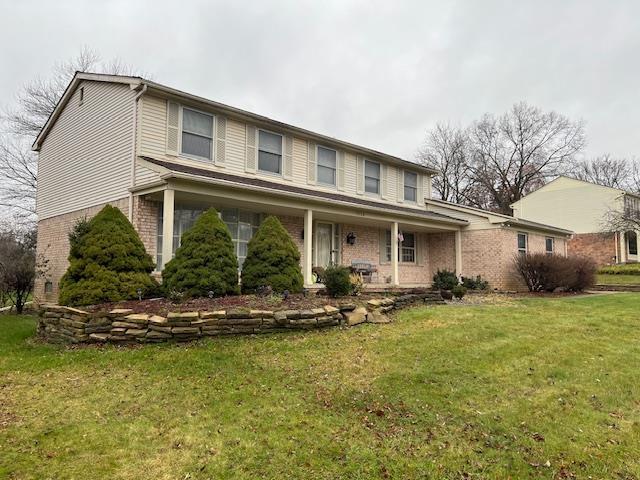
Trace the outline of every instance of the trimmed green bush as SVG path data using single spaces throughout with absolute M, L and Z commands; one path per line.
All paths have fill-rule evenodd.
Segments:
M 220 296 L 238 293 L 238 264 L 232 239 L 228 228 L 215 209 L 211 208 L 200 215 L 191 228 L 182 235 L 181 244 L 177 249 L 174 258 L 166 264 L 163 273 L 163 286 L 168 295 L 174 295 L 178 294 L 183 298 L 208 296 L 210 291 L 215 296 Z
M 273 292 L 280 293 L 287 291 L 291 293 L 300 293 L 303 289 L 303 278 L 300 265 L 300 252 L 288 233 L 276 216 L 269 216 L 262 223 L 248 244 L 247 256 L 242 266 L 242 293 L 252 293 L 261 287 L 271 287 Z
M 467 292 L 467 288 L 463 285 L 457 285 L 453 287 L 452 292 L 453 296 L 458 299 L 460 300 L 465 296 Z
M 458 278 L 454 272 L 447 270 L 438 270 L 433 279 L 433 288 L 443 290 L 452 290 L 455 286 L 459 284 Z
M 489 282 L 485 280 L 479 275 L 474 278 L 470 277 L 462 277 L 462 285 L 466 287 L 467 289 L 472 290 L 487 290 L 489 287 Z
M 60 283 L 59 303 L 63 305 L 78 306 L 138 298 L 138 290 L 144 297 L 156 292 L 157 284 L 150 274 L 154 268 L 154 263 L 132 225 L 118 208 L 107 205 L 89 221 L 79 220 L 69 235 L 70 245 L 69 266 Z
M 599 268 L 597 274 L 622 275 L 640 275 L 640 263 L 631 263 L 629 264 L 621 264 L 617 265 L 605 266 Z
M 339 297 L 349 295 L 352 293 L 353 289 L 351 278 L 351 270 L 349 267 L 333 265 L 325 268 L 324 283 L 328 294 L 333 297 Z

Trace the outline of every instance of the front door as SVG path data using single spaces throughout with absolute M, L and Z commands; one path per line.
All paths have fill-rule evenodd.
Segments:
M 328 266 L 333 263 L 337 263 L 338 259 L 337 230 L 337 225 L 330 223 L 323 223 L 317 222 L 315 230 L 315 266 L 326 268 Z

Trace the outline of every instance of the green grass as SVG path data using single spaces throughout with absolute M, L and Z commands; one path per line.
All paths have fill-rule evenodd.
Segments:
M 615 265 L 599 267 L 598 271 L 599 274 L 618 275 L 636 275 L 640 276 L 640 263 L 630 263 L 628 264 Z
M 635 285 L 640 284 L 640 275 L 609 274 L 597 274 L 597 284 L 614 285 Z
M 33 339 L 35 321 L 28 317 L 0 317 L 0 477 L 15 479 L 65 478 L 156 479 L 255 478 L 572 478 L 640 478 L 640 383 L 637 378 L 640 361 L 640 294 L 618 294 L 586 297 L 518 300 L 491 306 L 444 306 L 406 310 L 391 324 L 311 332 L 216 339 L 188 345 L 165 345 L 134 348 L 66 348 L 40 344 Z

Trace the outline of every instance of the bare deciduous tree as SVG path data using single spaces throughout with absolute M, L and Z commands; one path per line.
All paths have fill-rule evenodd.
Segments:
M 466 203 L 469 199 L 468 193 L 472 189 L 469 140 L 467 132 L 461 128 L 440 123 L 428 133 L 425 144 L 419 151 L 417 157 L 419 163 L 438 169 L 441 173 L 433 178 L 433 188 L 436 194 L 443 200 L 458 203 Z
M 11 305 L 15 307 L 18 314 L 22 313 L 26 302 L 34 287 L 34 282 L 40 268 L 36 260 L 36 237 L 35 230 L 24 232 L 17 230 L 5 230 L 0 233 L 0 291 L 4 301 L 8 300 Z
M 615 158 L 609 154 L 606 154 L 595 158 L 583 160 L 577 163 L 573 176 L 579 179 L 593 183 L 614 188 L 629 189 L 633 189 L 634 162 L 626 158 Z
M 515 105 L 506 113 L 499 117 L 486 115 L 472 126 L 471 135 L 473 150 L 473 179 L 482 185 L 490 194 L 496 210 L 507 215 L 511 213 L 510 205 L 541 185 L 549 178 L 567 171 L 574 161 L 575 155 L 583 148 L 585 141 L 583 122 L 572 122 L 566 117 L 555 112 L 544 112 L 539 109 L 522 102 Z
M 24 85 L 16 96 L 15 107 L 5 110 L 1 116 L 2 124 L 0 139 L 0 206 L 8 207 L 12 212 L 18 211 L 25 217 L 33 217 L 35 210 L 35 196 L 37 165 L 36 155 L 30 150 L 31 145 L 42 127 L 47 121 L 76 71 L 91 71 L 114 74 L 134 75 L 133 68 L 116 59 L 104 63 L 96 52 L 86 47 L 74 59 L 56 64 L 51 74 L 45 78 L 38 78 Z

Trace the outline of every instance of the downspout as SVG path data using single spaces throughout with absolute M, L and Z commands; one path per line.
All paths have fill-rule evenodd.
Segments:
M 143 83 L 141 88 L 134 98 L 133 108 L 133 112 L 132 157 L 131 165 L 129 201 L 128 216 L 130 222 L 133 223 L 133 189 L 135 186 L 137 145 L 138 103 L 139 99 L 147 92 L 147 84 Z M 139 85 L 136 89 L 140 87 Z

